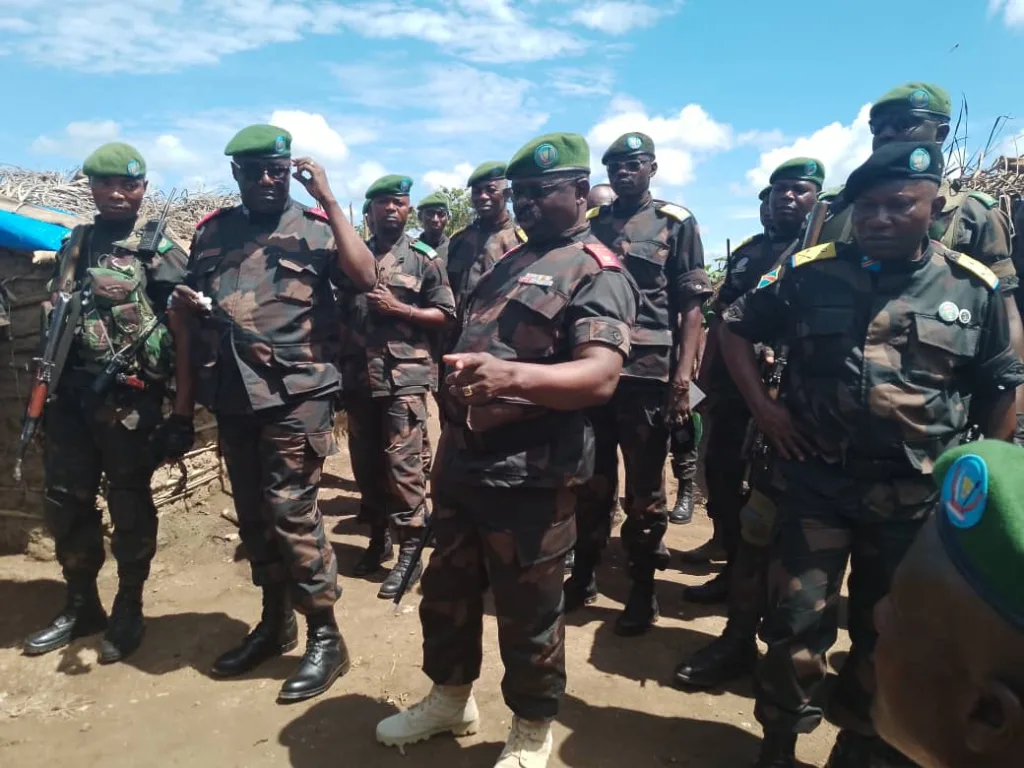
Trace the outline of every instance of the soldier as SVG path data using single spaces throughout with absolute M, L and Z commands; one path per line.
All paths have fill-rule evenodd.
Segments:
M 763 232 L 766 236 L 771 228 L 771 219 L 770 196 L 772 187 L 770 183 L 769 185 L 762 189 L 758 196 L 760 202 L 759 213 L 759 219 L 763 229 Z
M 399 543 L 399 559 L 380 587 L 378 597 L 392 599 L 411 564 L 412 553 L 423 534 L 426 518 L 426 478 L 430 467 L 426 394 L 437 387 L 437 363 L 433 353 L 441 333 L 454 317 L 455 305 L 443 264 L 429 244 L 405 235 L 412 181 L 406 176 L 390 175 L 377 180 L 367 190 L 375 234 L 368 244 L 377 262 L 378 282 L 370 293 L 346 296 L 343 305 L 341 368 L 348 422 L 348 440 L 354 475 L 361 492 L 360 520 L 371 525 L 370 543 L 353 571 L 358 576 L 370 575 L 393 556 L 391 538 Z M 415 565 L 410 584 L 417 582 L 421 566 Z
M 334 399 L 340 384 L 335 361 L 338 330 L 333 285 L 367 291 L 375 281 L 373 258 L 335 200 L 322 167 L 307 158 L 291 160 L 291 135 L 273 125 L 254 125 L 241 130 L 225 147 L 243 204 L 214 211 L 199 224 L 192 244 L 188 285 L 175 289 L 172 320 L 178 347 L 176 415 L 190 420 L 194 398 L 217 415 L 220 443 L 232 485 L 241 538 L 251 565 L 253 582 L 263 590 L 262 620 L 238 647 L 223 654 L 213 663 L 213 676 L 224 678 L 242 675 L 298 645 L 293 607 L 307 617 L 307 650 L 294 674 L 284 682 L 277 700 L 288 703 L 323 694 L 349 667 L 349 657 L 332 609 L 340 594 L 335 556 L 325 532 L 317 499 L 324 459 L 335 450 L 332 428 Z M 307 209 L 289 198 L 291 166 L 295 177 L 324 210 Z
M 373 221 L 370 215 L 371 201 L 366 199 L 362 207 L 362 214 L 364 226 L 367 235 L 367 239 L 373 235 Z
M 575 487 L 586 480 L 593 461 L 593 434 L 582 409 L 609 399 L 616 387 L 635 315 L 636 292 L 613 254 L 591 235 L 585 217 L 590 154 L 583 136 L 551 133 L 524 145 L 507 166 L 516 216 L 530 237 L 482 277 L 472 294 L 453 354 L 446 356 L 448 420 L 443 431 L 433 478 L 435 549 L 423 578 L 420 614 L 424 637 L 424 670 L 435 684 L 427 698 L 407 711 L 385 719 L 377 727 L 378 742 L 399 747 L 442 733 L 469 735 L 478 730 L 478 712 L 470 687 L 481 671 L 484 592 L 492 590 L 505 675 L 501 684 L 505 701 L 514 714 L 510 735 L 495 768 L 544 768 L 552 751 L 551 720 L 556 717 L 566 683 L 561 560 L 575 539 Z
M 572 575 L 566 583 L 567 612 L 596 599 L 595 568 L 608 535 L 618 479 L 617 449 L 621 446 L 626 467 L 626 514 L 621 536 L 628 555 L 633 583 L 627 603 L 616 623 L 616 632 L 626 636 L 643 634 L 658 620 L 658 608 L 654 587 L 655 569 L 665 569 L 670 556 L 662 541 L 667 525 L 664 466 L 668 451 L 670 426 L 678 429 L 689 421 L 689 391 L 702 324 L 701 301 L 712 292 L 704 267 L 703 249 L 696 220 L 687 209 L 652 198 L 648 188 L 657 169 L 654 142 L 642 133 L 628 133 L 613 142 L 602 158 L 617 197 L 612 205 L 587 211 L 595 236 L 618 255 L 642 292 L 631 357 L 623 370 L 622 381 L 612 401 L 591 413 L 597 448 L 594 476 L 580 494 L 580 532 Z
M 165 385 L 174 365 L 169 332 L 161 321 L 126 372 L 139 387 L 118 383 L 104 396 L 93 394 L 92 385 L 116 351 L 137 339 L 143 328 L 156 321 L 175 285 L 184 279 L 186 254 L 168 239 L 160 239 L 153 251 L 140 248 L 143 232 L 158 223 L 141 221 L 138 215 L 147 187 L 145 161 L 135 148 L 121 142 L 101 146 L 82 164 L 98 213 L 91 224 L 76 226 L 57 256 L 51 291 L 82 295 L 82 307 L 54 397 L 45 414 L 45 512 L 67 588 L 66 606 L 47 627 L 29 636 L 23 645 L 25 655 L 41 655 L 65 646 L 72 640 L 106 630 L 100 650 L 99 663 L 114 663 L 134 653 L 143 639 L 142 593 L 157 546 L 157 515 L 149 485 L 161 453 L 153 439 L 161 421 Z M 109 622 L 99 597 L 96 580 L 105 559 L 101 514 L 96 505 L 102 475 L 107 479 L 106 497 L 113 528 L 111 551 L 117 561 L 119 584 Z
M 450 205 L 448 197 L 440 192 L 434 192 L 422 199 L 417 207 L 417 215 L 422 228 L 422 232 L 418 239 L 429 245 L 435 252 L 443 267 L 447 265 L 450 242 L 449 238 L 445 232 L 450 220 Z
M 909 765 L 875 736 L 870 719 L 874 605 L 888 590 L 890 577 L 935 503 L 930 475 L 941 452 L 962 440 L 973 420 L 987 436 L 1010 439 L 1014 428 L 1013 389 L 1024 381 L 1024 367 L 1012 348 L 998 278 L 983 264 L 927 239 L 931 217 L 941 211 L 942 154 L 935 142 L 887 143 L 850 176 L 843 196 L 851 201 L 855 243 L 820 245 L 795 254 L 781 278 L 745 295 L 726 309 L 721 351 L 759 427 L 778 452 L 776 468 L 783 480 L 769 582 L 769 608 L 760 632 L 769 649 L 758 670 L 755 713 L 765 730 L 759 767 L 793 766 L 796 734 L 813 731 L 824 713 L 813 696 L 826 672 L 825 654 L 836 638 L 839 594 L 848 560 L 852 560 L 848 619 L 852 648 L 828 703 L 828 716 L 841 729 L 829 767 Z M 759 377 L 752 342 L 776 343 L 790 361 L 782 385 L 782 402 L 770 399 Z
M 1024 566 L 1024 450 L 999 441 L 983 441 L 955 448 L 940 457 L 935 470 L 936 486 L 941 489 L 938 506 L 895 573 L 890 594 L 874 610 L 877 623 L 875 724 L 881 736 L 925 768 L 1000 768 L 1019 764 L 1024 748 L 1024 597 L 1019 587 Z
M 733 562 L 740 544 L 740 512 L 747 500 L 743 487 L 746 467 L 743 446 L 750 415 L 719 354 L 719 324 L 716 319 L 708 347 L 707 391 L 715 393 L 711 413 L 712 424 L 707 453 L 708 514 L 715 523 L 715 537 L 725 550 L 726 566 L 716 577 L 702 585 L 684 590 L 684 598 L 695 603 L 713 604 L 725 601 L 729 595 Z M 770 178 L 770 216 L 773 226 L 762 235 L 756 235 L 740 244 L 732 254 L 725 279 L 715 302 L 714 316 L 718 319 L 729 305 L 757 285 L 760 276 L 772 270 L 786 251 L 791 249 L 822 187 L 825 171 L 823 164 L 816 159 L 799 157 L 788 160 L 775 169 Z M 694 553 L 683 553 L 684 563 L 698 560 Z
M 587 199 L 588 209 L 600 208 L 602 205 L 611 205 L 617 197 L 611 184 L 597 184 L 592 187 Z

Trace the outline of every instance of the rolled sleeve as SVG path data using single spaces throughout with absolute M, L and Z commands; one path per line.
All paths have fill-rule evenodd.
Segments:
M 1004 303 L 1000 297 L 993 296 L 989 303 L 979 354 L 975 359 L 975 364 L 973 388 L 979 394 L 986 395 L 1000 389 L 1012 390 L 1024 383 L 1024 364 L 1010 344 L 1009 327 Z
M 788 315 L 788 305 L 783 295 L 785 278 L 766 287 L 749 291 L 724 310 L 722 319 L 731 332 L 754 343 L 773 343 L 784 331 Z
M 638 298 L 635 285 L 626 274 L 618 270 L 602 270 L 580 286 L 571 298 L 566 313 L 569 326 L 570 344 L 573 349 L 589 344 L 601 344 L 618 350 L 624 358 L 628 358 L 631 340 L 630 330 L 635 323 Z
M 1012 294 L 1019 285 L 1019 279 L 1011 257 L 1012 240 L 1010 220 L 999 207 L 989 208 L 970 197 L 964 204 L 963 220 L 969 231 L 969 240 L 962 248 L 965 253 L 988 266 L 1000 280 L 999 290 L 1005 294 Z
M 424 308 L 436 308 L 441 310 L 450 318 L 455 318 L 455 298 L 449 283 L 445 266 L 440 259 L 432 259 L 428 262 L 423 279 L 421 293 Z
M 714 293 L 705 267 L 703 246 L 698 223 L 692 215 L 684 221 L 678 224 L 668 265 L 670 288 L 674 301 L 679 307 L 693 299 L 703 299 Z

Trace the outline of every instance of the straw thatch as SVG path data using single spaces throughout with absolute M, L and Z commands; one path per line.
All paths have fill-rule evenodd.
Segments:
M 962 187 L 980 191 L 997 198 L 1005 195 L 1011 198 L 1024 198 L 1024 156 L 1018 157 L 1001 157 L 986 170 L 978 170 L 961 178 Z

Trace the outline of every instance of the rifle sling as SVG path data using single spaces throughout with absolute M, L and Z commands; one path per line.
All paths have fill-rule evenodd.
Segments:
M 76 291 L 72 295 L 62 328 L 54 330 L 62 334 L 54 355 L 53 370 L 50 385 L 50 392 L 55 391 L 61 376 L 70 348 L 71 343 L 75 336 L 82 307 L 82 296 L 81 291 Z

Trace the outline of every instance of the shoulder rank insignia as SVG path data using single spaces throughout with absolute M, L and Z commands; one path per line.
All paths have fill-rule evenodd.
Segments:
M 427 256 L 427 258 L 432 260 L 437 258 L 437 252 L 430 246 L 424 242 L 419 240 L 414 240 L 410 243 L 412 248 Z
M 657 209 L 659 213 L 666 215 L 676 220 L 681 223 L 690 218 L 692 214 L 686 209 L 677 205 L 669 203 L 665 203 Z
M 983 282 L 991 290 L 996 290 L 999 285 L 999 279 L 995 273 L 988 267 L 974 258 L 958 252 L 949 251 L 947 257 L 956 264 L 973 274 Z
M 794 253 L 791 259 L 791 263 L 794 268 L 802 266 L 813 262 L 832 259 L 836 258 L 837 254 L 835 243 L 827 243 L 821 245 L 813 246 L 804 250 Z
M 601 213 L 603 206 L 598 206 L 589 209 L 586 213 L 586 219 L 591 220 L 598 217 Z
M 523 229 L 517 226 L 514 228 L 516 236 L 520 243 L 527 243 L 528 239 L 527 235 Z
M 817 201 L 830 202 L 838 198 L 843 193 L 845 186 L 841 186 L 821 191 L 817 197 Z
M 534 285 L 546 287 L 553 286 L 554 276 L 534 273 L 527 273 L 519 277 L 518 282 L 522 284 Z
M 582 244 L 583 250 L 589 254 L 599 265 L 603 269 L 621 269 L 621 263 L 612 251 L 600 242 L 589 242 Z
M 329 222 L 329 218 L 326 212 L 320 208 L 307 208 L 303 211 L 311 217 L 325 222 Z
M 976 200 L 982 203 L 986 208 L 991 209 L 998 205 L 998 200 L 983 192 L 975 190 L 969 190 L 967 193 L 968 197 Z
M 233 207 L 222 207 L 212 211 L 203 217 L 196 225 L 196 230 L 200 229 L 211 220 L 218 216 L 222 215 L 227 212 L 233 210 Z
M 748 237 L 742 241 L 733 249 L 733 253 L 737 252 L 741 249 L 758 242 L 764 239 L 764 233 L 758 233 Z
M 759 290 L 769 286 L 776 282 L 779 278 L 781 269 L 781 266 L 777 266 L 762 276 L 754 289 Z

